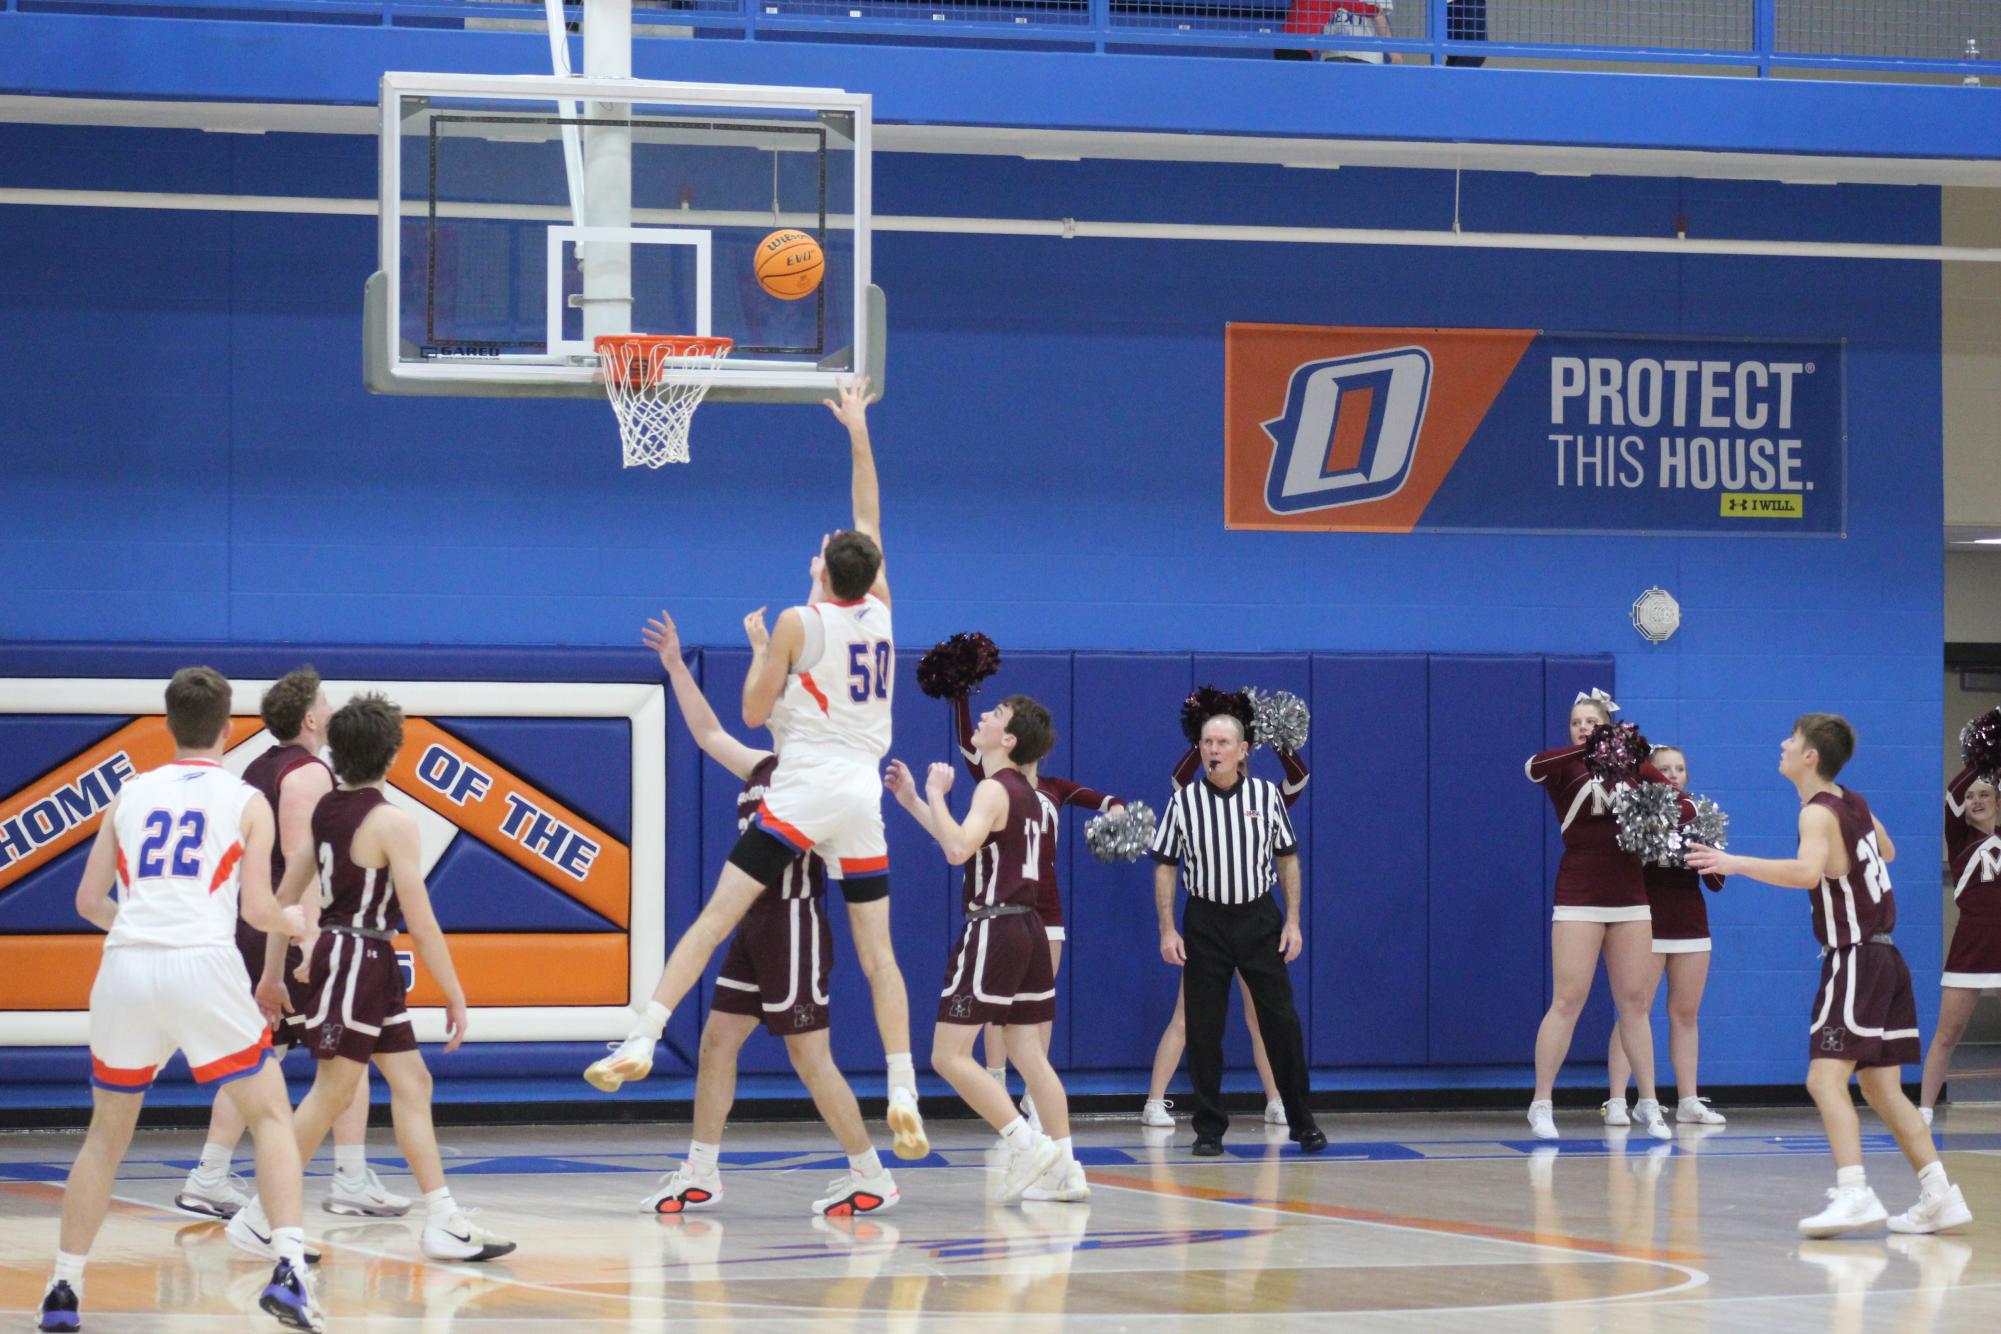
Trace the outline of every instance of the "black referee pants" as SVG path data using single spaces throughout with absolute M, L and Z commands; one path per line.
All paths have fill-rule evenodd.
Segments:
M 1229 1123 L 1221 1104 L 1224 1023 L 1228 1012 L 1233 973 L 1240 973 L 1248 986 L 1271 1067 L 1290 1125 L 1296 1131 L 1312 1123 L 1307 1066 L 1288 970 L 1278 946 L 1285 917 L 1269 891 L 1251 905 L 1224 906 L 1191 895 L 1186 901 L 1181 925 L 1186 956 L 1183 985 L 1187 1064 L 1194 1092 L 1193 1128 L 1199 1138 L 1221 1138 Z

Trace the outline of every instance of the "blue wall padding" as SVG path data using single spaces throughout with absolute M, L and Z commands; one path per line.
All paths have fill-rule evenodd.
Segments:
M 1523 762 L 1541 746 L 1543 663 L 1527 658 L 1433 657 L 1429 673 L 1429 827 L 1428 1058 L 1439 1064 L 1517 1059 L 1530 1050 L 1545 1007 L 1545 944 L 1549 927 L 1543 843 L 1549 816 L 1546 798 L 1524 778 Z
M 1302 803 L 1316 813 L 1309 865 L 1314 868 L 1313 928 L 1304 964 L 1311 979 L 1317 1019 L 1309 1028 L 1310 1056 L 1315 1064 L 1422 1065 L 1428 1058 L 1430 787 L 1415 778 L 1428 772 L 1428 660 L 1421 656 L 1318 655 L 1313 659 L 1312 732 L 1307 755 L 1318 760 Z
M 468 833 L 456 835 L 426 879 L 439 920 L 455 931 L 482 932 L 604 932 L 618 930 L 616 924 L 520 866 Z
M 1148 1066 L 1161 1031 L 1173 1012 L 1180 981 L 1178 971 L 1161 962 L 1154 912 L 1152 862 L 1106 865 L 1085 854 L 1072 861 L 1073 887 L 1064 980 L 1073 997 L 1071 1064 L 1082 1070 Z M 1074 663 L 1072 778 L 1164 812 L 1172 766 L 1186 747 L 1178 726 L 1178 706 L 1191 687 L 1191 665 L 1186 654 L 1077 654 Z
M 531 719 L 434 717 L 430 720 L 525 777 L 532 771 L 530 782 L 619 841 L 631 842 L 630 724 L 624 719 Z
M 94 929 L 77 915 L 75 905 L 76 891 L 89 852 L 90 840 L 85 840 L 19 879 L 0 893 L 0 934 L 67 934 L 88 932 Z
M 12 714 L 0 716 L 0 792 L 9 792 L 59 766 L 126 723 L 126 718 L 101 716 Z

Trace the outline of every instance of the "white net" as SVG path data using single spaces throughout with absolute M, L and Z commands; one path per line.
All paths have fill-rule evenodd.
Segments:
M 704 397 L 718 368 L 733 346 L 731 339 L 687 336 L 609 335 L 596 339 L 607 394 L 619 422 L 624 467 L 653 467 L 689 461 L 688 436 L 692 416 Z

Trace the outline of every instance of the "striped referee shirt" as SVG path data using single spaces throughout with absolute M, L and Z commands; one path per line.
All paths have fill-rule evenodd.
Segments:
M 1270 891 L 1276 879 L 1276 858 L 1296 854 L 1296 838 L 1278 786 L 1264 779 L 1244 777 L 1225 790 L 1203 776 L 1176 791 L 1159 823 L 1149 852 L 1162 865 L 1179 863 L 1190 894 L 1223 905 L 1247 905 Z

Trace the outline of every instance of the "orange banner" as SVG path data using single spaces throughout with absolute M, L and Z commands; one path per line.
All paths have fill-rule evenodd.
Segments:
M 549 884 L 624 928 L 630 921 L 630 855 L 627 847 L 462 741 L 422 718 L 405 719 L 403 746 L 388 776 L 389 782 Z
M 94 834 L 113 796 L 130 778 L 171 761 L 175 747 L 162 715 L 139 717 L 0 803 L 0 891 Z M 227 745 L 234 745 L 263 726 L 255 715 L 231 719 Z

